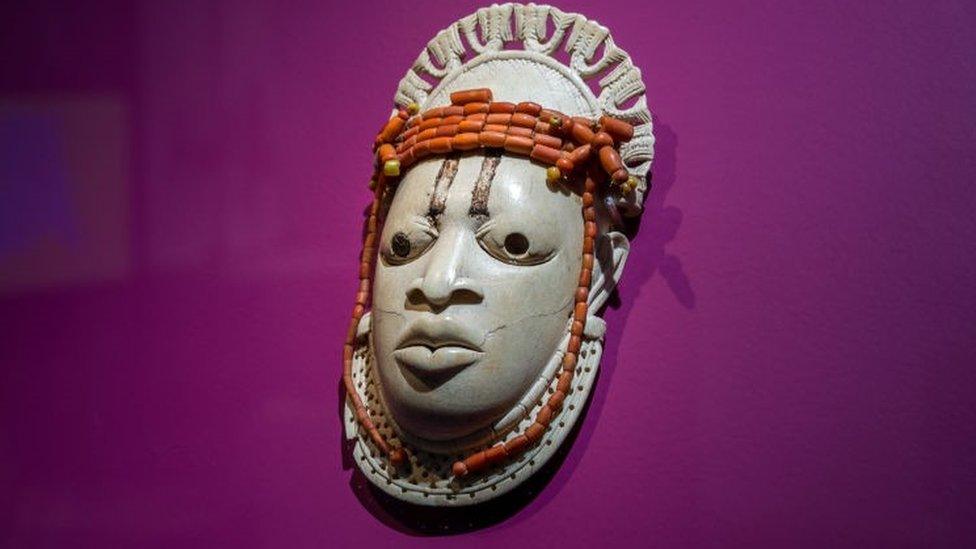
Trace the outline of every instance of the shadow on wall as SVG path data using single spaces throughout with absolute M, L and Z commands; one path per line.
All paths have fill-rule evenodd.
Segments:
M 678 139 L 672 128 L 655 115 L 653 119 L 655 139 L 655 157 L 652 173 L 652 188 L 645 201 L 645 210 L 633 239 L 638 231 L 646 233 L 639 243 L 627 266 L 628 275 L 636 275 L 638 289 L 652 277 L 655 270 L 659 272 L 679 303 L 688 309 L 695 309 L 695 295 L 681 261 L 678 257 L 666 251 L 666 245 L 674 240 L 683 219 L 683 212 L 676 207 L 664 204 L 676 180 L 676 154 Z
M 417 536 L 455 535 L 487 528 L 520 514 L 518 521 L 527 518 L 558 496 L 580 461 L 603 408 L 615 367 L 616 349 L 604 349 L 604 359 L 597 374 L 596 385 L 579 421 L 547 464 L 525 482 L 507 494 L 477 505 L 453 508 L 417 506 L 395 499 L 374 487 L 355 465 L 353 458 L 353 441 L 345 440 L 344 432 L 340 432 L 343 469 L 352 471 L 349 486 L 364 508 L 385 525 L 400 532 Z M 644 234 L 626 266 L 628 285 L 633 285 L 635 295 L 658 271 L 678 301 L 688 309 L 695 309 L 695 295 L 679 258 L 665 251 L 667 244 L 674 240 L 683 218 L 682 210 L 664 203 L 676 180 L 676 159 L 677 137 L 673 129 L 655 116 L 654 125 L 656 138 L 652 188 L 646 199 L 644 213 L 628 232 L 633 242 L 640 232 Z M 623 303 L 615 289 L 607 305 L 617 311 L 624 322 L 628 317 L 633 300 Z M 345 392 L 341 380 L 338 384 L 338 415 L 340 423 L 344 421 Z M 570 452 L 579 439 L 582 451 Z M 618 331 L 622 326 L 611 327 Z

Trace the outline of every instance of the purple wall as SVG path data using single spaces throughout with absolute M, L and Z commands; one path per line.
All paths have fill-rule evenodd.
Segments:
M 645 72 L 658 135 L 655 187 L 616 303 L 608 309 L 607 353 L 588 414 L 560 468 L 515 500 L 465 516 L 402 512 L 369 490 L 343 461 L 339 416 L 340 348 L 356 285 L 355 266 L 373 134 L 385 118 L 396 83 L 430 36 L 478 3 L 353 2 L 348 5 L 214 2 L 60 5 L 25 2 L 0 9 L 0 546 L 311 547 L 369 542 L 566 547 L 605 544 L 693 547 L 953 546 L 976 543 L 976 368 L 976 154 L 976 11 L 970 2 L 696 2 L 562 3 L 603 22 Z M 456 537 L 421 539 L 431 530 L 459 533 Z

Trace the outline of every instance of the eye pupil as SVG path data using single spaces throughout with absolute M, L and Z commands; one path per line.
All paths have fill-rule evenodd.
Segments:
M 403 232 L 397 232 L 392 239 L 391 247 L 394 254 L 399 257 L 404 258 L 410 255 L 411 245 L 409 240 Z
M 504 243 L 505 250 L 510 254 L 514 256 L 519 256 L 524 254 L 528 251 L 529 245 L 528 239 L 522 233 L 511 233 L 506 236 Z

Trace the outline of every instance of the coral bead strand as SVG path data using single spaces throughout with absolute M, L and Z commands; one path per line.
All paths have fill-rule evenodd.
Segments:
M 405 456 L 402 448 L 393 448 L 384 439 L 370 418 L 369 413 L 355 388 L 352 376 L 352 367 L 356 336 L 359 324 L 365 312 L 371 285 L 372 261 L 375 256 L 378 230 L 377 223 L 381 201 L 386 187 L 386 177 L 378 174 L 373 200 L 367 222 L 367 229 L 360 260 L 360 269 L 359 273 L 360 283 L 343 351 L 343 381 L 346 392 L 352 402 L 356 418 L 366 431 L 373 442 L 383 453 L 387 455 L 392 463 L 397 464 L 403 461 Z

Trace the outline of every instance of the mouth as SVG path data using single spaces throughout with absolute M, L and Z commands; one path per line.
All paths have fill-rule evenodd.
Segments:
M 480 346 L 473 341 L 477 339 L 471 328 L 449 320 L 421 320 L 410 325 L 404 333 L 392 354 L 398 363 L 407 368 L 416 376 L 427 381 L 442 381 L 480 360 L 484 354 Z

